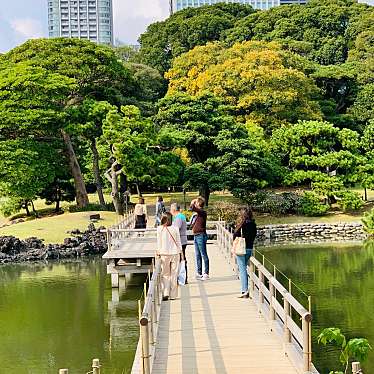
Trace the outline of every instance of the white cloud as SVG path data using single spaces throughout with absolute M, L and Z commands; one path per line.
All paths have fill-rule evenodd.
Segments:
M 136 17 L 155 19 L 162 19 L 165 15 L 163 3 L 168 3 L 168 0 L 138 0 L 135 2 L 132 0 L 113 0 L 113 4 L 114 16 L 116 19 L 127 18 L 138 18 Z
M 27 39 L 38 38 L 43 36 L 43 27 L 41 22 L 37 20 L 29 18 L 18 18 L 10 21 L 11 26 L 17 35 L 19 37 L 23 39 L 25 38 Z
M 135 2 L 132 0 L 113 0 L 114 28 L 115 37 L 117 37 L 126 43 L 135 43 L 140 34 L 144 32 L 149 24 L 153 22 L 165 19 L 168 15 L 168 9 L 169 0 L 138 0 Z

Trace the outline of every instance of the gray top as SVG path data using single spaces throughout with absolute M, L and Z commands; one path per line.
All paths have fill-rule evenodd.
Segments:
M 173 219 L 173 226 L 178 227 L 179 229 L 180 236 L 182 245 L 186 245 L 188 243 L 187 236 L 187 224 L 185 215 L 181 213 L 178 213 Z

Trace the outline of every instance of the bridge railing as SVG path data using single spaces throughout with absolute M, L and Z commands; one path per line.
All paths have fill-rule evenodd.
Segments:
M 135 220 L 133 212 L 129 212 L 131 213 L 126 214 L 120 222 L 112 226 L 107 229 L 102 231 L 106 233 L 107 237 L 108 250 L 112 251 L 120 248 L 121 243 L 125 240 L 137 241 L 141 242 L 152 241 L 156 241 L 156 237 L 157 227 L 149 227 L 145 229 L 135 229 Z M 207 221 L 207 234 L 211 236 L 216 236 L 216 227 L 217 221 Z M 187 233 L 188 237 L 193 235 L 192 230 L 188 230 Z
M 259 311 L 269 323 L 271 329 L 279 335 L 283 342 L 285 352 L 299 369 L 302 373 L 317 373 L 312 362 L 312 346 L 311 325 L 312 321 L 311 306 L 311 297 L 307 296 L 308 305 L 307 308 L 301 304 L 292 293 L 291 280 L 287 278 L 289 289 L 283 286 L 277 276 L 277 274 L 283 274 L 273 265 L 273 274 L 265 266 L 265 256 L 261 254 L 262 263 L 257 259 L 255 255 L 250 258 L 249 268 L 250 290 L 250 296 L 257 306 Z M 235 271 L 237 271 L 237 267 L 235 261 L 235 257 L 232 253 L 233 238 L 232 231 L 223 221 L 217 224 L 217 244 Z
M 126 238 L 126 234 L 125 230 L 134 227 L 135 223 L 135 216 L 131 210 L 122 216 L 120 221 L 105 230 L 107 238 L 108 250 L 110 251 L 115 249 L 115 246 L 118 241 Z
M 135 373 L 150 374 L 154 358 L 154 354 L 159 322 L 160 312 L 162 300 L 161 279 L 161 262 L 157 259 L 151 276 L 149 272 L 148 281 L 148 287 L 146 282 L 144 285 L 144 304 L 141 299 L 138 301 L 139 309 L 139 319 L 140 335 L 136 357 L 139 357 L 139 362 L 134 362 L 132 372 Z

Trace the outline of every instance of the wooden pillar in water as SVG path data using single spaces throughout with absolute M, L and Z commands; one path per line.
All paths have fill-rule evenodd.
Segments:
M 92 364 L 92 373 L 95 374 L 100 374 L 100 363 L 99 359 L 93 359 Z
M 111 276 L 111 280 L 112 288 L 119 288 L 119 274 L 117 273 L 112 273 Z

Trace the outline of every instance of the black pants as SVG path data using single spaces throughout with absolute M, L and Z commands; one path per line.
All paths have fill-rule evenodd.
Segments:
M 188 280 L 187 273 L 187 265 L 186 250 L 187 244 L 183 245 L 182 246 L 182 251 L 185 262 L 186 274 L 186 284 L 187 282 L 187 278 Z

